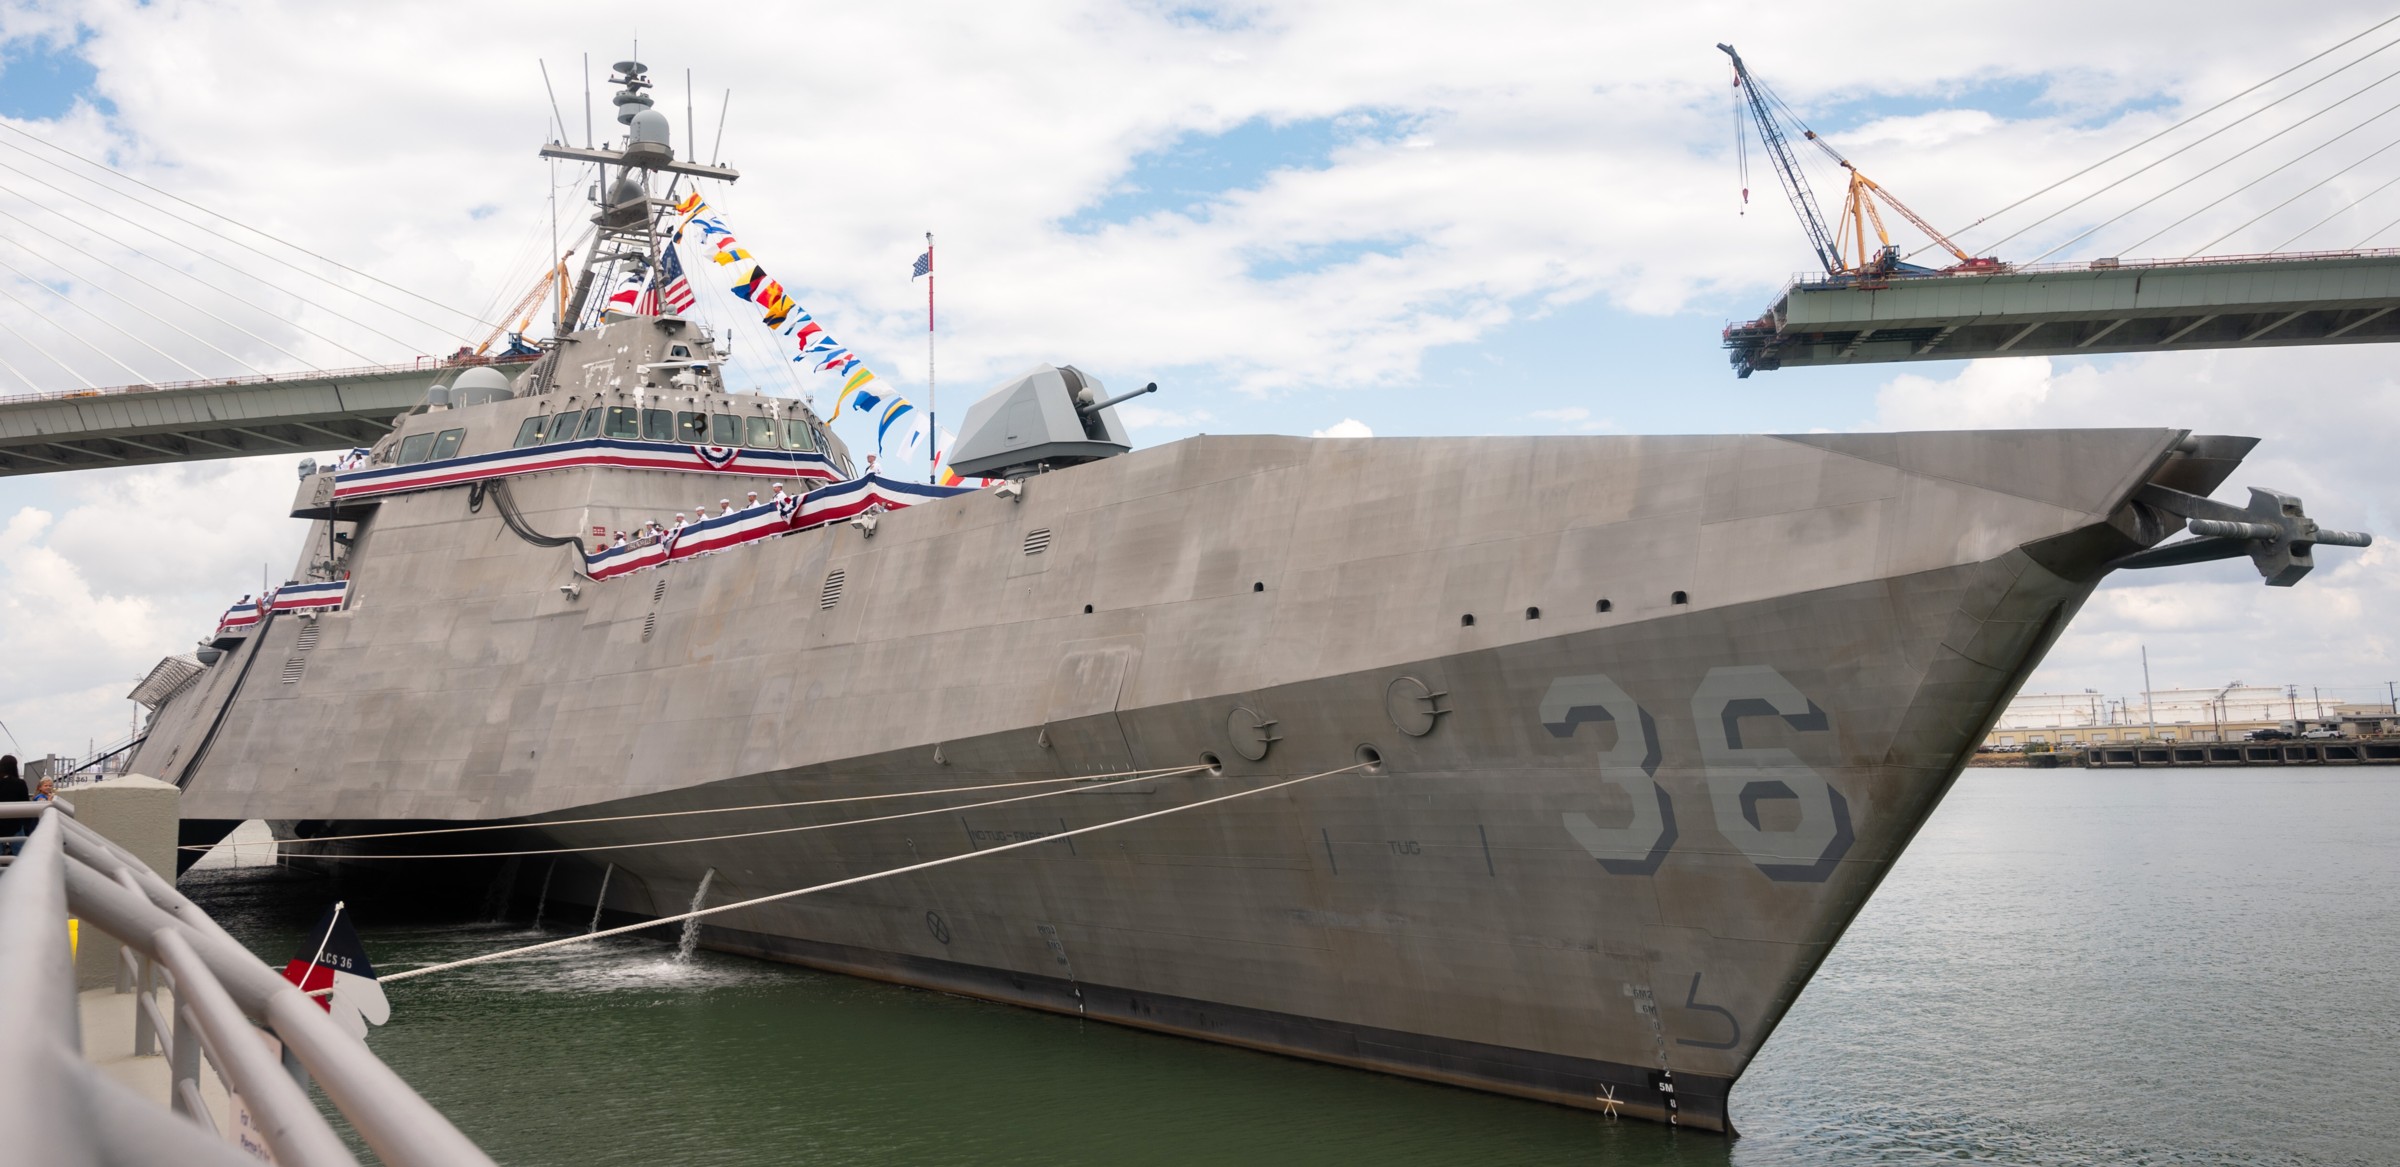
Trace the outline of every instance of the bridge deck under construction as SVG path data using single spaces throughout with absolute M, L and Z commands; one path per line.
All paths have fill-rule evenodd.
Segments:
M 283 376 L 199 381 L 0 397 L 0 476 L 282 453 L 304 453 L 367 445 L 391 429 L 395 418 L 425 401 L 427 388 L 456 374 L 459 364 L 427 363 L 312 372 Z M 506 372 L 523 367 L 522 360 L 498 365 Z
M 1764 317 L 1726 328 L 1724 340 L 1738 375 L 1775 368 L 2024 355 L 2069 355 L 2400 341 L 2400 249 L 2136 262 L 2109 260 L 1972 274 L 1905 276 L 1876 280 L 1804 278 L 1789 285 Z

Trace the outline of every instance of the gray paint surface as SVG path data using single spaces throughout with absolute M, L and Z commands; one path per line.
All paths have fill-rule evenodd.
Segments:
M 1222 772 L 1175 775 L 1017 804 L 875 824 L 569 857 L 551 895 L 591 903 L 609 861 L 611 914 L 679 912 L 709 869 L 717 903 L 1118 819 L 1381 756 L 1378 770 L 713 919 L 702 939 L 720 947 L 1395 1072 L 1722 1130 L 1725 1093 L 1961 767 L 1990 722 L 2115 557 L 2137 548 L 2126 500 L 2154 476 L 2213 490 L 2234 463 L 2179 455 L 2183 431 L 2144 429 L 1864 435 L 1397 439 L 1196 438 L 1031 478 L 1015 502 L 989 490 L 887 514 L 872 533 L 831 526 L 567 591 L 569 554 L 527 545 L 457 488 L 388 497 L 355 527 L 351 607 L 311 623 L 280 616 L 162 709 L 135 767 L 183 779 L 191 819 L 275 821 L 286 838 L 393 823 L 701 809 L 1216 762 Z M 691 475 L 585 468 L 519 477 L 514 497 L 543 532 L 626 527 L 696 496 Z M 442 849 L 607 845 L 805 825 L 870 813 L 845 806 L 436 837 Z M 485 407 L 498 430 L 543 407 L 541 395 Z M 305 855 L 389 844 L 294 844 Z

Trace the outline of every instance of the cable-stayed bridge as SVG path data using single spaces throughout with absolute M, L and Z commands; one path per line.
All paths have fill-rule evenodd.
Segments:
M 427 389 L 470 365 L 494 365 L 511 374 L 525 363 L 522 359 L 508 362 L 419 363 L 303 372 L 289 375 L 203 380 L 0 397 L 0 476 L 284 453 L 304 453 L 368 445 L 392 428 L 393 419 L 424 402 Z
M 2400 249 L 2368 252 L 2220 257 L 2133 263 L 2111 260 L 2020 269 L 1871 280 L 1805 278 L 1792 282 L 1759 319 L 1726 327 L 1723 335 L 1738 375 L 1776 368 L 2006 356 L 2073 355 L 2400 341 Z

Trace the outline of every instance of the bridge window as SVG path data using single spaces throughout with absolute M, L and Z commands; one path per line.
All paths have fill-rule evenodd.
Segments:
M 746 436 L 746 445 L 757 448 L 774 449 L 778 447 L 775 419 L 759 416 L 745 418 L 747 431 Z
M 784 438 L 786 448 L 797 451 L 812 452 L 818 448 L 805 420 L 798 418 L 788 418 L 783 421 Z
M 511 448 L 521 448 L 541 444 L 546 420 L 545 415 L 536 415 L 526 419 L 521 425 L 518 433 Z
M 578 436 L 579 441 L 596 438 L 599 434 L 602 424 L 603 410 L 599 407 L 592 407 L 584 413 Z
M 582 410 L 557 414 L 551 419 L 545 438 L 545 444 L 556 444 L 574 440 L 582 415 Z
M 723 447 L 737 447 L 742 445 L 743 430 L 742 419 L 736 415 L 720 413 L 712 415 L 711 436 L 710 444 Z
M 436 436 L 432 433 L 420 433 L 406 438 L 402 441 L 398 460 L 400 464 L 412 464 L 426 460 Z
M 612 439 L 638 439 L 640 435 L 640 410 L 628 407 L 610 407 L 607 411 L 604 432 L 605 436 Z
M 429 460 L 442 460 L 455 457 L 462 443 L 464 432 L 463 428 L 442 431 L 438 434 L 432 448 Z
M 675 344 L 670 347 L 669 354 L 670 358 L 687 358 L 691 356 L 691 349 L 685 344 Z
M 660 409 L 643 409 L 642 414 L 642 431 L 641 436 L 644 440 L 656 442 L 672 442 L 675 437 L 675 421 L 671 411 Z
M 706 413 L 686 412 L 677 412 L 676 417 L 677 424 L 675 440 L 686 444 L 699 445 L 707 444 L 707 434 L 708 422 Z

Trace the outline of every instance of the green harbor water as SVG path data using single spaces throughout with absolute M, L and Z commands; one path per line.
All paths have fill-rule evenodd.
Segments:
M 704 952 L 678 963 L 672 930 L 392 985 L 393 1020 L 370 1038 L 375 1049 L 505 1165 L 828 1164 L 1832 1164 L 1967 1161 L 2038 1164 L 2387 1164 L 2400 1155 L 2400 768 L 1968 772 L 1870 902 L 1733 1094 L 1734 1140 Z M 329 898 L 325 883 L 273 867 L 216 866 L 186 875 L 184 889 L 278 968 Z M 377 965 L 392 970 L 536 939 L 530 924 L 364 920 L 360 928 Z M 549 919 L 549 934 L 581 929 L 583 921 Z

